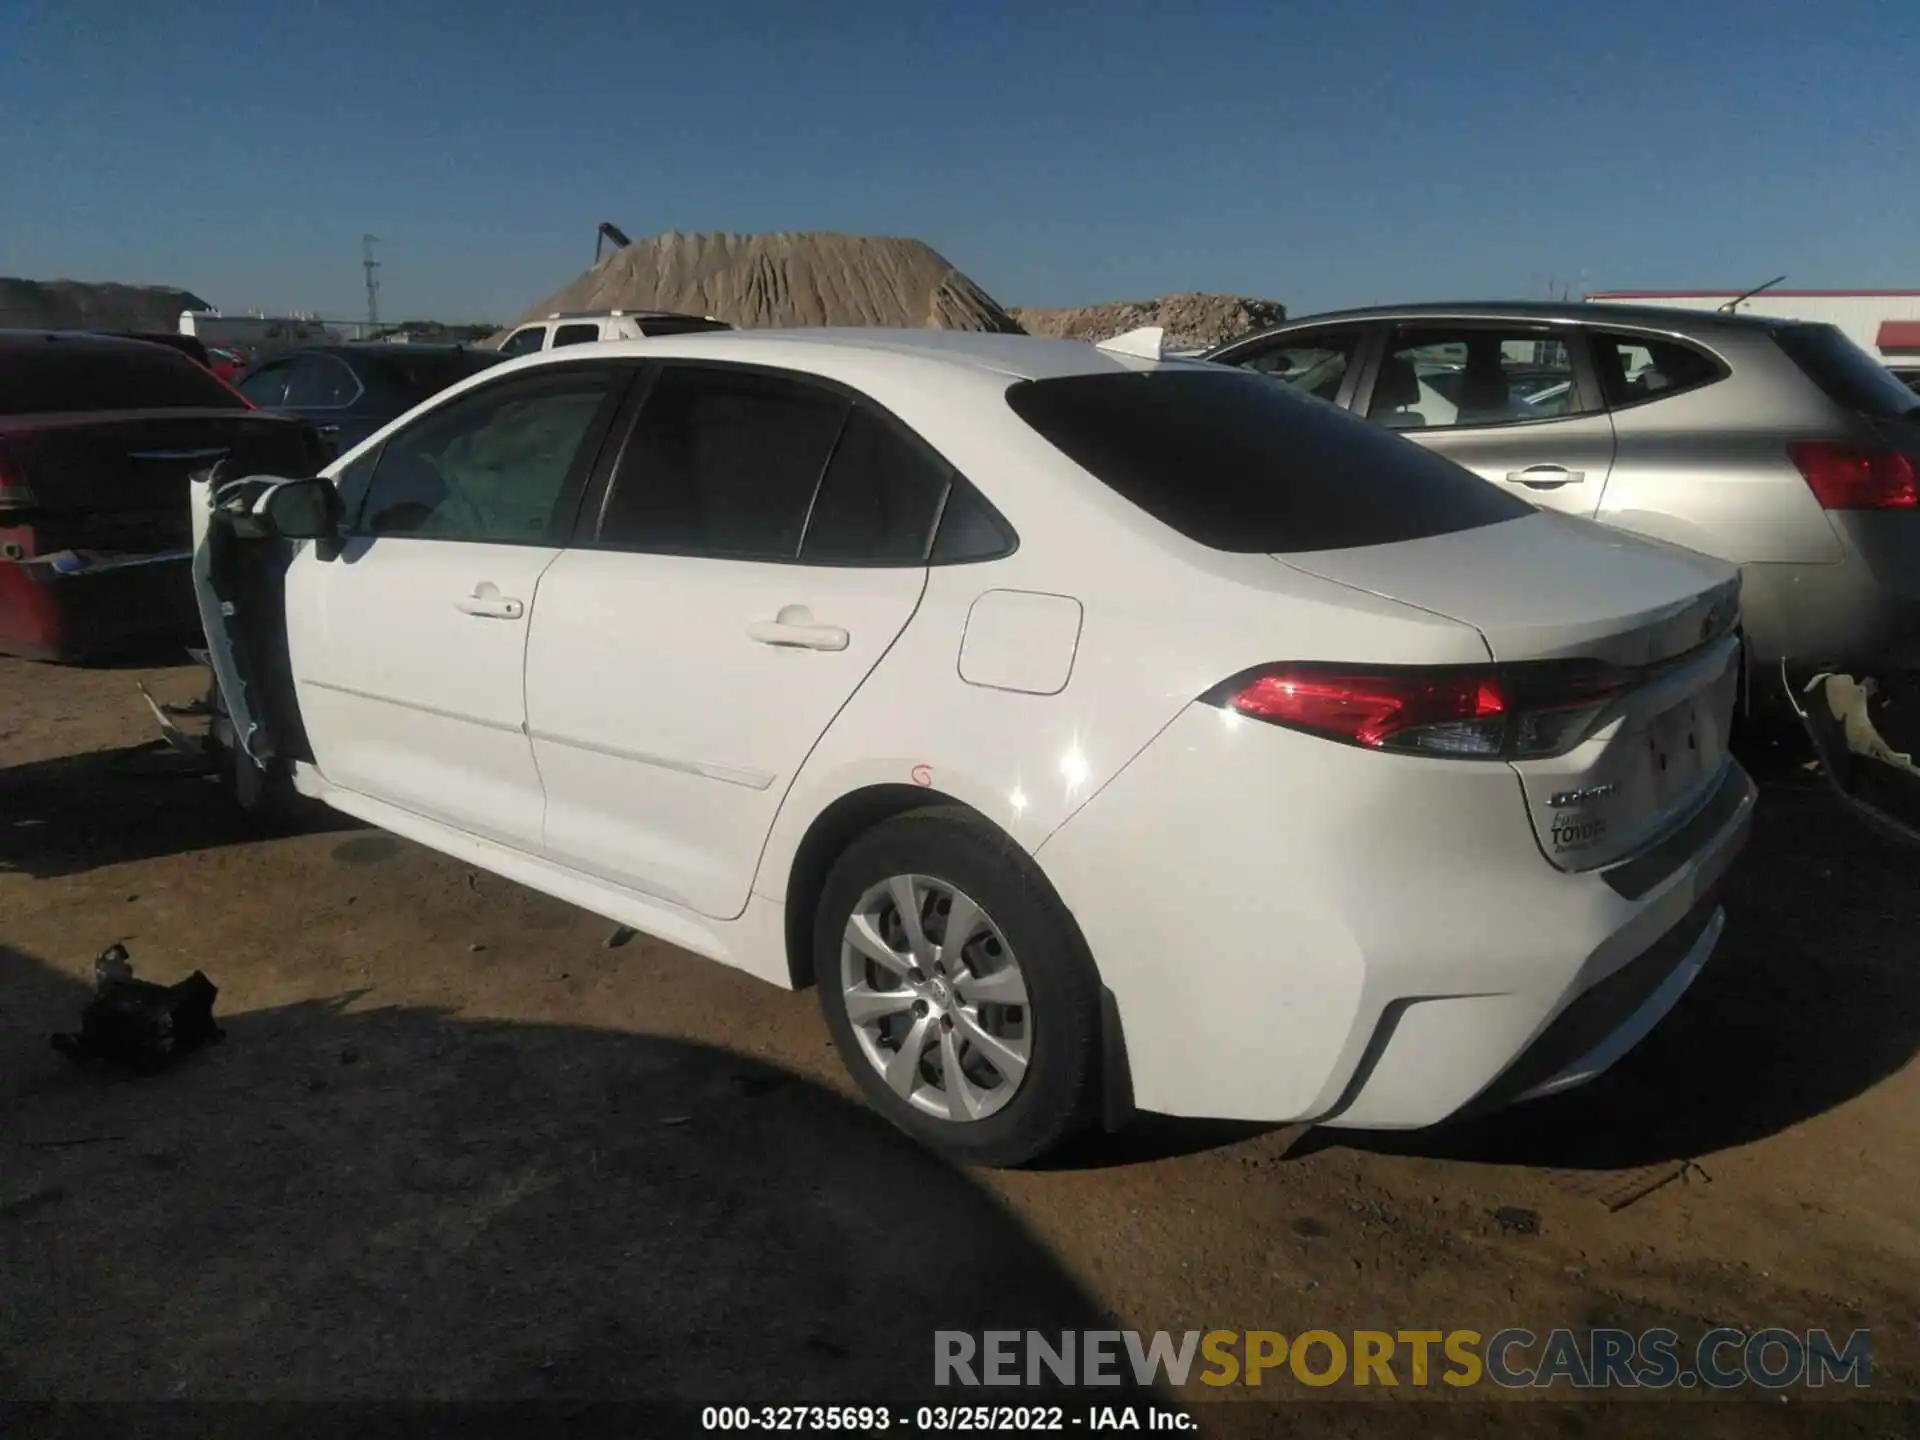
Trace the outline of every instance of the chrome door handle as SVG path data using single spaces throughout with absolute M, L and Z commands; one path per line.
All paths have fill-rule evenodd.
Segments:
M 482 582 L 475 587 L 472 595 L 455 601 L 455 608 L 462 613 L 479 618 L 518 620 L 525 614 L 524 602 L 517 598 L 502 596 L 495 585 L 490 582 Z
M 805 606 L 790 605 L 781 607 L 775 620 L 752 622 L 747 628 L 747 635 L 757 643 L 786 648 L 801 648 L 825 651 L 843 651 L 851 643 L 848 631 L 841 627 L 814 623 L 811 613 Z
M 1571 483 L 1578 483 L 1584 481 L 1584 471 L 1572 470 L 1556 465 L 1538 465 L 1506 473 L 1506 478 L 1509 482 L 1523 484 L 1533 488 L 1554 488 Z

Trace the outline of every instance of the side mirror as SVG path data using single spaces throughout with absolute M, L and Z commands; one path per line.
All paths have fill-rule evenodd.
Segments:
M 316 478 L 289 481 L 276 485 L 263 496 L 256 513 L 266 531 L 277 539 L 314 541 L 318 559 L 333 560 L 340 552 L 340 532 L 344 522 L 344 508 L 338 492 L 330 481 Z

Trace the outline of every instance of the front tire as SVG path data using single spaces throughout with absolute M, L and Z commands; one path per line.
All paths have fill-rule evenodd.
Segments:
M 1101 1027 L 1100 987 L 1096 968 L 1074 921 L 1037 867 L 1012 841 L 961 806 L 920 810 L 883 823 L 854 842 L 830 871 L 816 916 L 813 959 L 823 1012 L 842 1059 L 871 1104 L 897 1126 L 929 1147 L 964 1163 L 1013 1166 L 1031 1161 L 1088 1127 L 1097 1113 Z

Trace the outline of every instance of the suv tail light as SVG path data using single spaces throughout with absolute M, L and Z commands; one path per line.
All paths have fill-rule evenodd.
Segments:
M 18 510 L 32 507 L 35 503 L 35 496 L 4 447 L 0 444 L 0 510 Z
M 1616 696 L 1633 684 L 1632 674 L 1590 662 L 1541 662 L 1500 667 L 1354 667 L 1326 664 L 1286 664 L 1261 667 L 1235 677 L 1201 697 L 1206 702 L 1250 718 L 1375 750 L 1467 759 L 1523 759 L 1560 755 L 1585 739 Z
M 1900 451 L 1825 441 L 1800 441 L 1788 445 L 1790 455 L 1824 510 L 1912 509 L 1920 502 L 1913 461 Z

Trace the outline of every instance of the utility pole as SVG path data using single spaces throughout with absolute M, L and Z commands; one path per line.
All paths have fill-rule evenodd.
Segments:
M 362 238 L 363 259 L 362 264 L 365 275 L 368 320 L 370 331 L 377 330 L 379 324 L 377 298 L 379 283 L 375 275 L 380 263 L 374 259 L 373 248 L 379 237 L 366 233 Z

